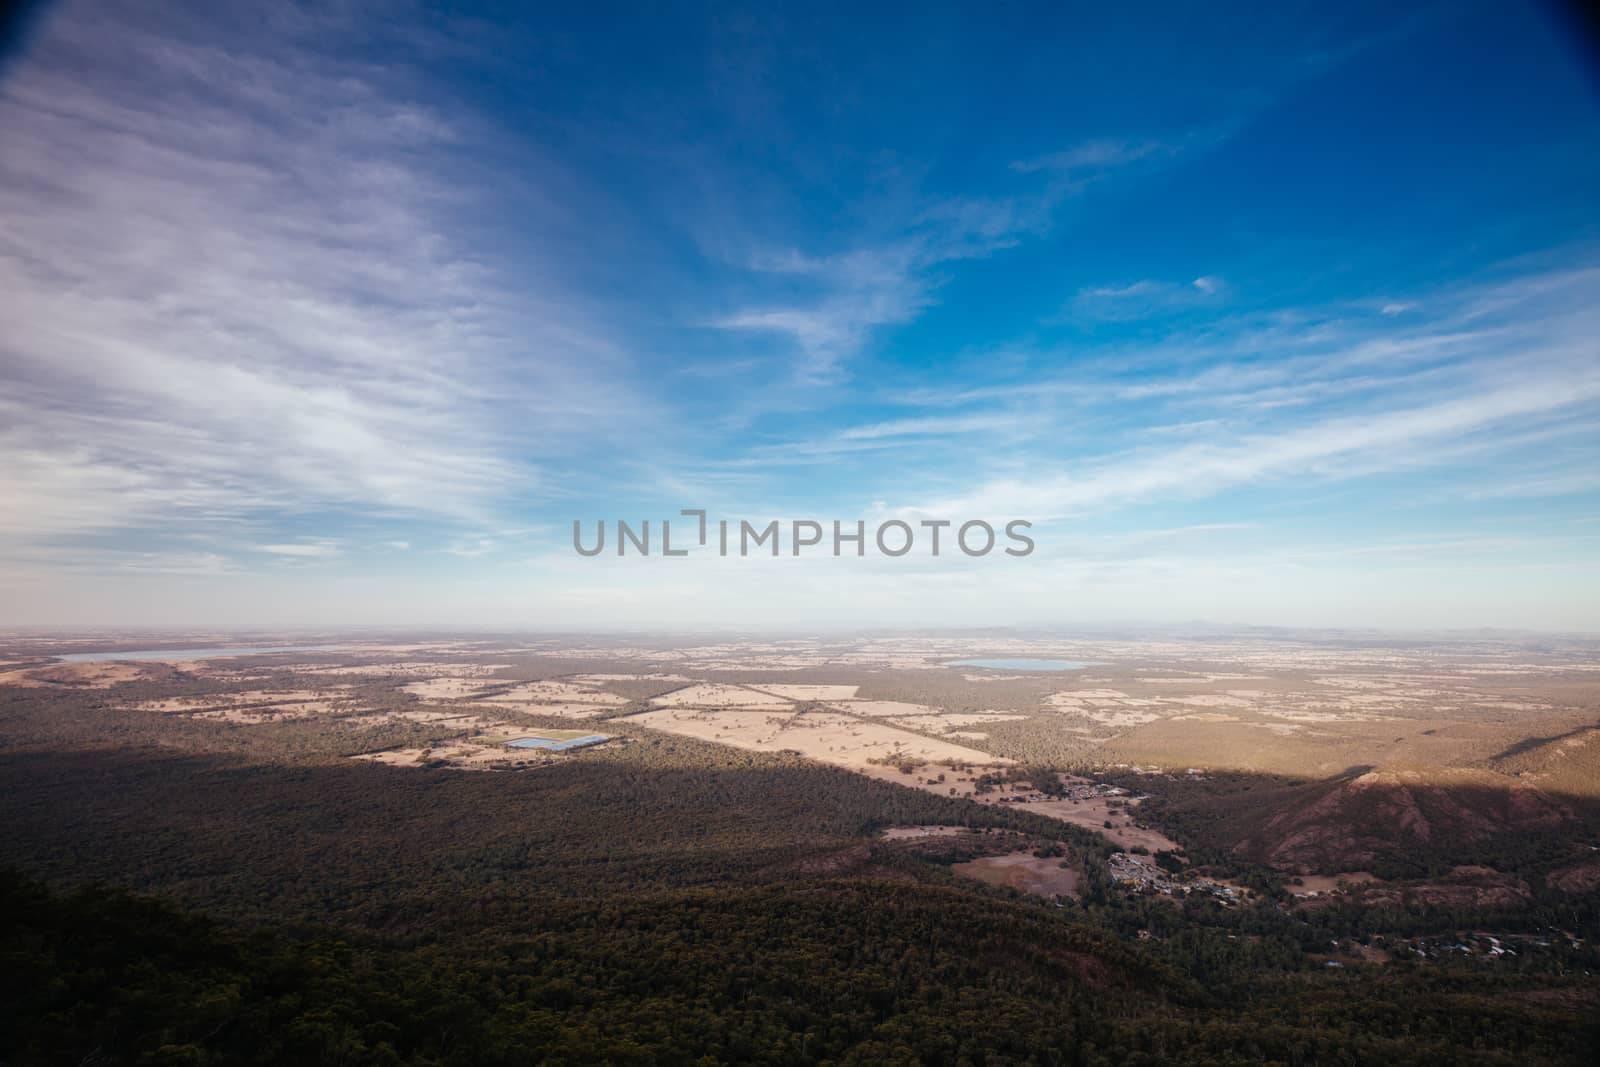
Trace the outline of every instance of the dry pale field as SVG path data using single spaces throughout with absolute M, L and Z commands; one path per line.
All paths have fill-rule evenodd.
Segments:
M 993 712 L 939 714 L 935 712 L 926 714 L 888 719 L 891 724 L 921 731 L 947 733 L 955 728 L 996 722 L 1024 720 L 1025 715 Z
M 920 825 L 916 826 L 886 828 L 880 832 L 880 837 L 886 840 L 922 839 L 932 837 L 960 836 L 973 833 L 970 828 L 942 825 Z
M 228 694 L 216 694 L 201 696 L 176 697 L 130 703 L 124 706 L 130 710 L 166 713 L 195 714 L 214 711 L 234 709 L 255 705 L 309 703 L 328 704 L 329 693 L 309 690 L 289 690 L 285 691 L 251 691 Z
M 1382 881 L 1370 872 L 1344 872 L 1336 875 L 1307 875 L 1299 876 L 1299 883 L 1292 888 L 1296 894 L 1330 893 L 1347 886 L 1378 883 Z
M 791 751 L 838 766 L 859 770 L 871 767 L 874 760 L 999 764 L 1011 762 L 975 749 L 921 736 L 878 722 L 831 711 L 792 712 L 785 707 L 770 709 L 705 709 L 681 707 L 663 708 L 626 717 L 628 722 L 658 730 L 757 751 L 775 752 Z
M 425 709 L 407 709 L 386 713 L 385 717 L 420 723 L 441 723 L 471 720 L 476 717 L 462 710 Z
M 423 711 L 402 711 L 393 713 L 389 717 L 420 723 L 440 726 L 453 731 L 463 731 L 467 730 L 488 731 L 501 728 L 507 725 L 500 721 L 471 714 L 457 714 Z
M 261 706 L 254 708 L 225 708 L 194 713 L 192 717 L 196 719 L 231 723 L 238 725 L 259 725 L 268 723 L 308 719 L 333 714 L 336 710 L 334 705 L 324 702 L 305 702 L 292 704 Z
M 503 708 L 527 714 L 548 716 L 569 719 L 585 719 L 598 717 L 614 709 L 612 705 L 589 703 L 546 704 L 503 701 L 499 702 L 483 701 L 482 704 L 490 708 Z
M 955 864 L 952 870 L 991 885 L 1014 888 L 1022 892 L 1049 898 L 1058 897 L 1075 897 L 1078 889 L 1079 873 L 1070 867 L 1063 867 L 1061 858 L 1039 858 L 1026 851 L 994 856 L 988 856 Z
M 467 698 L 481 691 L 486 684 L 481 678 L 459 677 L 441 677 L 408 683 L 400 687 L 401 691 L 409 693 L 425 700 L 453 700 Z
M 1174 850 L 1179 847 L 1176 842 L 1158 831 L 1134 825 L 1126 807 L 1111 808 L 1112 800 L 1105 798 L 1086 798 L 1078 801 L 1059 799 L 1039 799 L 1012 806 L 1098 832 L 1128 850 L 1141 846 L 1151 851 Z M 1111 829 L 1104 826 L 1107 820 L 1112 823 Z M 1136 802 L 1128 801 L 1127 805 L 1136 806 Z
M 710 683 L 704 683 L 675 690 L 652 699 L 651 704 L 660 707 L 738 708 L 762 707 L 785 708 L 792 706 L 792 702 L 772 693 L 741 686 Z
M 604 706 L 621 706 L 628 702 L 625 698 L 584 685 L 563 681 L 541 681 L 518 685 L 503 692 L 497 692 L 482 698 L 484 703 L 523 704 L 588 704 Z
M 0 685 L 27 688 L 106 688 L 123 683 L 161 677 L 172 667 L 191 666 L 181 662 L 171 664 L 106 661 L 108 662 L 79 662 L 55 664 L 43 667 L 10 671 L 0 675 Z
M 859 685 L 791 684 L 752 682 L 749 687 L 791 700 L 800 701 L 821 701 L 850 700 L 855 698 Z
M 853 715 L 872 717 L 908 717 L 941 714 L 941 709 L 930 705 L 888 700 L 855 700 L 847 702 L 834 702 L 830 706 Z

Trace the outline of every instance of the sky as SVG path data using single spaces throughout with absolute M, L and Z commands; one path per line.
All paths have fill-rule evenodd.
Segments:
M 0 63 L 0 625 L 393 625 L 591 629 L 1063 626 L 1197 621 L 1277 626 L 1600 630 L 1600 83 L 1568 26 L 1542 7 L 1499 3 L 1204 5 L 925 5 L 893 12 L 868 5 L 383 5 L 46 3 Z M 671 521 L 675 545 L 696 527 L 681 509 L 782 527 L 781 554 L 661 556 L 578 555 L 572 523 Z M 951 552 L 951 530 L 970 520 L 1031 522 L 1028 556 Z M 868 525 L 867 553 L 792 547 L 795 519 Z M 918 539 L 904 557 L 877 552 L 872 531 L 897 519 Z M 951 520 L 941 556 L 926 551 L 927 520 Z

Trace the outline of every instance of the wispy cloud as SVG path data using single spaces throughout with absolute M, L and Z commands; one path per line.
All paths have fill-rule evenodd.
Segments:
M 876 440 L 888 438 L 938 436 L 974 434 L 1009 434 L 1017 429 L 1017 419 L 1009 413 L 994 413 L 950 417 L 942 416 L 902 419 L 850 427 L 840 432 L 839 437 L 845 440 Z
M 1359 463 L 1363 474 L 1428 464 L 1430 448 L 1519 420 L 1555 415 L 1600 402 L 1600 368 L 1566 368 L 1558 373 L 1498 382 L 1456 399 L 1374 413 L 1331 418 L 1272 434 L 1247 434 L 1120 457 L 1108 462 L 1086 464 L 1081 472 L 1030 480 L 1000 479 L 961 497 L 933 502 L 919 509 L 930 514 L 1014 514 L 1053 519 L 1159 497 L 1185 501 L 1240 485 L 1276 478 L 1338 478 L 1344 464 Z
M 1470 500 L 1552 497 L 1581 494 L 1600 493 L 1600 470 L 1562 470 L 1555 473 L 1534 473 L 1523 477 L 1516 481 L 1467 490 L 1463 495 Z M 1594 463 L 1595 455 L 1586 450 L 1583 454 L 1574 458 L 1577 464 Z
M 1175 151 L 1172 147 L 1156 141 L 1133 141 L 1107 138 L 1087 141 L 1071 148 L 1031 159 L 1014 161 L 1010 166 L 1014 172 L 1029 174 L 1043 171 L 1074 178 L 1102 174 L 1111 169 L 1125 166 L 1157 156 L 1168 155 Z
M 487 555 L 495 551 L 500 545 L 494 538 L 465 538 L 454 540 L 442 550 L 447 554 L 462 558 L 475 558 Z
M 332 558 L 343 554 L 343 547 L 337 543 L 325 541 L 304 543 L 263 544 L 254 546 L 255 551 L 271 555 L 307 559 Z
M 1069 312 L 1051 321 L 1068 321 L 1075 316 L 1112 320 L 1123 320 L 1164 315 L 1204 308 L 1211 309 L 1221 304 L 1227 295 L 1227 285 L 1220 277 L 1203 275 L 1185 283 L 1144 279 L 1127 283 L 1087 287 L 1076 293 Z
M 759 272 L 807 276 L 817 285 L 818 293 L 802 303 L 787 302 L 746 308 L 712 321 L 711 325 L 724 329 L 765 332 L 787 337 L 800 354 L 795 377 L 806 383 L 825 383 L 839 379 L 848 361 L 862 349 L 876 328 L 910 322 L 935 301 L 935 269 L 947 263 L 985 258 L 1050 229 L 1059 203 L 1122 168 L 1175 155 L 1178 149 L 1149 142 L 1097 140 L 1037 159 L 1012 163 L 1012 172 L 1043 180 L 1005 195 L 928 197 L 907 212 L 904 227 L 876 244 L 832 255 L 812 256 L 791 250 L 754 255 L 748 265 Z M 1197 289 L 1212 285 L 1215 279 L 1201 278 L 1194 283 Z
M 628 404 L 617 350 L 565 293 L 512 293 L 493 265 L 476 259 L 451 237 L 452 220 L 468 207 L 458 189 L 418 162 L 427 153 L 460 148 L 461 131 L 393 68 L 364 68 L 264 32 L 250 40 L 190 41 L 178 25 L 126 22 L 114 12 L 93 20 L 69 10 L 47 21 L 37 50 L 0 93 L 0 270 L 1 409 L 0 530 L 32 536 L 229 521 L 286 509 L 385 512 L 481 522 L 502 496 L 535 491 L 541 475 L 527 455 L 597 412 Z

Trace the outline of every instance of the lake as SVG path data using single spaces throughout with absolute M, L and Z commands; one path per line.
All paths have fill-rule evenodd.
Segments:
M 1043 659 L 962 659 L 943 663 L 944 666 L 980 667 L 999 670 L 1048 671 L 1077 670 L 1099 664 L 1089 661 L 1082 661 Z
M 337 647 L 319 646 L 273 646 L 268 647 L 182 649 L 115 651 L 68 654 L 56 657 L 65 662 L 92 662 L 126 660 L 142 661 L 188 660 L 279 653 L 324 652 L 340 651 Z

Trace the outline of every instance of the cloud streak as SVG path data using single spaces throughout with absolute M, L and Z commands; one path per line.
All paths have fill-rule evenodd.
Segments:
M 459 147 L 456 127 L 393 73 L 352 65 L 267 36 L 247 42 L 190 41 L 181 25 L 153 29 L 110 15 L 94 22 L 69 9 L 48 24 L 36 52 L 0 94 L 0 291 L 5 292 L 0 338 L 4 381 L 0 529 L 20 537 L 227 521 L 289 510 L 363 511 L 483 523 L 507 491 L 535 492 L 541 474 L 526 457 L 595 411 L 626 409 L 629 389 L 615 377 L 624 362 L 611 341 L 558 292 L 512 294 L 497 270 L 452 239 L 452 221 L 468 205 L 421 157 Z
M 1211 495 L 1236 486 L 1289 477 L 1338 478 L 1344 465 L 1359 464 L 1363 474 L 1428 464 L 1431 448 L 1520 421 L 1559 415 L 1594 405 L 1600 398 L 1600 370 L 1592 367 L 1526 380 L 1503 382 L 1453 400 L 1378 413 L 1337 417 L 1276 434 L 1244 435 L 1225 442 L 1207 441 L 1090 464 L 1084 473 L 1027 480 L 996 480 L 966 495 L 937 501 L 913 510 L 929 514 L 1017 514 L 1042 519 L 1063 518 L 1159 497 L 1182 500 Z
M 755 256 L 749 266 L 764 273 L 807 276 L 819 287 L 820 293 L 803 303 L 770 304 L 742 309 L 710 323 L 720 329 L 774 334 L 786 338 L 799 353 L 795 376 L 805 384 L 829 384 L 846 375 L 848 362 L 865 347 L 876 328 L 909 323 L 935 302 L 936 268 L 959 261 L 983 259 L 1048 231 L 1062 202 L 1122 169 L 1173 157 L 1180 149 L 1151 142 L 1096 140 L 1036 159 L 1012 163 L 1010 169 L 1020 176 L 1043 180 L 1009 194 L 988 196 L 925 196 L 903 214 L 910 218 L 903 230 L 874 245 L 831 256 L 811 257 L 792 250 Z

